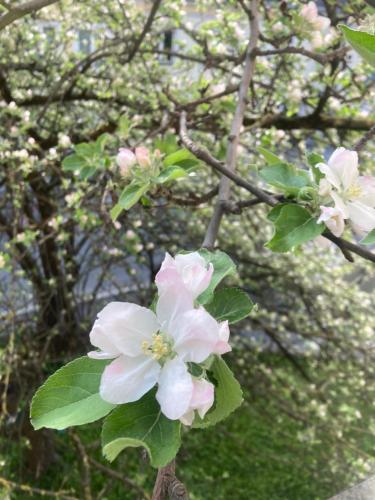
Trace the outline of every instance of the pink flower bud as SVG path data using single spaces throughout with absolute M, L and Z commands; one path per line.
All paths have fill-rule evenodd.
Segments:
M 133 152 L 129 149 L 124 148 L 120 148 L 118 154 L 116 158 L 117 165 L 119 166 L 121 175 L 124 176 L 128 175 L 130 168 L 134 165 L 136 161 L 136 157 Z
M 141 167 L 149 167 L 151 164 L 150 155 L 148 149 L 144 147 L 139 147 L 135 149 L 135 153 L 136 159 L 138 163 Z

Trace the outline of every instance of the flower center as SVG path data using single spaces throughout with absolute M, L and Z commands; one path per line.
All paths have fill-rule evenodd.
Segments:
M 362 191 L 361 187 L 357 185 L 352 185 L 347 189 L 345 194 L 348 199 L 355 199 L 359 197 L 361 195 Z
M 169 357 L 172 352 L 172 347 L 170 341 L 160 332 L 153 335 L 153 339 L 152 343 L 145 341 L 142 342 L 142 349 L 145 354 L 151 356 L 158 361 L 164 358 Z

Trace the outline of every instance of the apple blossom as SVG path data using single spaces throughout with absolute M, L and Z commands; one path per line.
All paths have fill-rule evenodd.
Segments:
M 329 207 L 321 206 L 321 214 L 318 220 L 318 223 L 324 222 L 328 228 L 334 235 L 338 237 L 342 235 L 343 231 L 344 231 L 345 225 L 344 219 L 342 211 L 338 208 L 334 207 Z
M 300 13 L 301 17 L 305 19 L 313 28 L 314 30 L 319 31 L 324 30 L 328 28 L 330 24 L 330 19 L 326 17 L 318 15 L 318 9 L 316 3 L 311 1 L 302 7 Z
M 133 152 L 129 149 L 125 148 L 120 148 L 116 158 L 117 165 L 119 166 L 121 175 L 126 177 L 129 173 L 130 169 L 136 162 L 136 157 Z
M 90 342 L 100 350 L 89 352 L 88 356 L 95 359 L 114 359 L 103 371 L 100 386 L 100 394 L 103 400 L 116 404 L 121 404 L 136 401 L 157 384 L 156 398 L 164 415 L 168 418 L 174 420 L 180 419 L 188 425 L 192 423 L 195 409 L 202 418 L 212 405 L 214 388 L 212 384 L 202 378 L 197 378 L 189 373 L 189 363 L 202 364 L 211 354 L 227 352 L 230 348 L 228 344 L 229 330 L 227 322 L 219 323 L 202 307 L 194 308 L 192 293 L 177 279 L 160 293 L 155 313 L 149 309 L 135 304 L 124 302 L 111 302 L 99 313 L 90 334 Z M 201 274 L 199 268 L 195 267 L 197 279 L 201 283 Z
M 349 219 L 357 230 L 364 232 L 368 232 L 375 228 L 375 177 L 367 176 L 360 176 L 358 169 L 358 155 L 356 151 L 351 151 L 341 147 L 334 151 L 327 163 L 318 163 L 317 167 L 326 177 L 320 181 L 319 191 L 320 195 L 333 201 L 336 209 L 340 210 L 344 219 Z M 338 216 L 336 212 L 336 222 Z M 340 227 L 341 222 L 336 228 Z
M 197 252 L 178 255 L 174 258 L 167 253 L 159 271 L 156 276 L 155 280 L 159 293 L 162 293 L 175 283 L 179 283 L 182 288 L 186 288 L 192 295 L 195 300 L 200 294 L 206 290 L 210 283 L 213 271 L 213 266 L 211 263 L 207 266 L 206 262 L 202 256 Z
M 149 167 L 151 164 L 150 154 L 148 149 L 144 147 L 139 147 L 135 149 L 135 154 L 137 163 L 142 167 Z

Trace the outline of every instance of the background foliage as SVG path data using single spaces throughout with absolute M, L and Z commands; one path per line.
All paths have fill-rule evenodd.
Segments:
M 87 351 L 88 332 L 99 308 L 113 298 L 147 304 L 153 293 L 151 285 L 164 251 L 199 248 L 217 191 L 218 177 L 203 163 L 191 174 L 171 184 L 153 187 L 142 201 L 112 223 L 109 213 L 125 184 L 113 160 L 119 146 L 132 147 L 141 144 L 168 154 L 178 149 L 179 112 L 187 110 L 190 134 L 221 159 L 234 109 L 247 35 L 247 21 L 240 2 L 203 1 L 194 3 L 168 0 L 161 2 L 150 26 L 143 32 L 149 9 L 138 2 L 74 2 L 66 0 L 23 19 L 1 31 L 0 64 L 1 123 L 0 162 L 0 263 L 1 421 L 2 425 L 0 486 L 10 498 L 25 498 L 43 488 L 59 498 L 146 498 L 153 482 L 152 472 L 138 449 L 125 452 L 111 468 L 101 456 L 96 426 L 64 432 L 32 431 L 27 419 L 30 396 L 45 377 L 70 359 Z M 228 207 L 221 227 L 219 246 L 238 264 L 240 279 L 229 278 L 225 284 L 238 286 L 259 305 L 250 318 L 232 326 L 234 350 L 228 361 L 245 388 L 245 404 L 226 422 L 206 431 L 197 430 L 187 433 L 178 461 L 180 474 L 195 499 L 224 498 L 285 499 L 325 498 L 374 471 L 374 330 L 373 267 L 359 259 L 352 266 L 332 247 L 323 250 L 311 243 L 298 253 L 277 255 L 262 247 L 273 233 L 264 206 L 249 204 L 239 188 L 234 188 L 236 207 Z M 336 27 L 340 23 L 358 26 L 371 11 L 364 2 L 322 2 L 321 9 L 334 26 L 321 48 L 312 48 L 292 15 L 303 3 L 261 1 L 261 50 L 279 50 L 292 45 L 322 56 L 321 60 L 287 52 L 258 56 L 241 137 L 239 170 L 246 179 L 266 164 L 255 148 L 264 147 L 303 167 L 307 151 L 327 156 L 338 144 L 349 148 L 375 123 L 373 70 L 352 52 L 335 53 L 344 43 Z M 82 175 L 62 166 L 63 159 L 74 152 L 72 144 L 92 143 L 101 137 L 96 150 L 81 147 L 82 156 L 93 155 L 88 163 L 96 167 Z M 361 170 L 372 173 L 374 148 L 370 145 L 361 156 Z M 176 34 L 172 54 L 162 40 L 171 29 Z M 89 45 L 76 46 L 89 32 L 93 35 Z

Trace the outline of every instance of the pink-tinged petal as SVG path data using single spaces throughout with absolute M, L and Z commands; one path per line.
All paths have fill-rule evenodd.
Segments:
M 368 232 L 372 231 L 375 227 L 375 209 L 364 204 L 356 201 L 347 203 L 349 213 L 349 217 L 351 221 L 359 230 L 364 232 Z
M 162 293 L 171 286 L 183 286 L 192 293 L 193 299 L 197 298 L 202 292 L 206 290 L 210 283 L 213 272 L 213 268 L 212 264 L 207 265 L 204 259 L 200 256 L 198 252 L 194 252 L 189 254 L 177 255 L 174 259 L 167 253 L 159 271 L 157 274 L 155 281 L 158 288 L 159 294 Z
M 322 16 L 317 16 L 317 17 L 314 22 L 314 25 L 317 30 L 323 31 L 327 30 L 331 23 L 330 19 L 328 17 Z
M 315 20 L 318 14 L 318 10 L 316 4 L 312 1 L 311 1 L 307 4 L 303 5 L 300 12 L 301 16 L 305 18 L 308 22 L 313 23 Z
M 329 159 L 328 164 L 333 171 L 340 180 L 341 184 L 345 190 L 356 184 L 359 175 L 358 168 L 358 155 L 356 151 L 348 150 L 342 147 L 336 149 Z
M 142 342 L 151 340 L 153 334 L 159 330 L 159 326 L 155 314 L 150 310 L 144 307 L 134 304 L 125 302 L 111 302 L 99 313 L 96 323 L 105 334 L 106 338 L 123 354 L 129 356 L 138 356 L 142 354 Z M 111 352 L 110 350 L 102 347 L 97 344 L 94 344 L 106 352 Z
M 358 185 L 361 189 L 361 193 L 357 200 L 360 202 L 371 207 L 375 207 L 375 177 L 369 176 L 360 176 L 358 179 Z
M 203 419 L 208 410 L 211 408 L 214 402 L 214 385 L 206 380 L 204 379 L 193 379 L 193 391 L 192 398 L 190 402 L 190 407 L 193 409 L 198 411 L 199 416 Z
M 107 334 L 108 332 L 100 326 L 99 320 L 96 320 L 90 333 L 90 341 L 92 345 L 100 349 L 104 353 L 108 355 L 107 360 L 118 356 L 120 353 L 119 349 L 116 347 Z M 98 351 L 91 351 L 88 355 L 93 358 L 95 357 L 94 352 Z M 98 356 L 99 352 L 95 355 Z
M 156 315 L 161 328 L 165 332 L 171 334 L 171 324 L 179 317 L 187 311 L 193 309 L 194 302 L 191 293 L 187 290 L 178 282 L 176 282 L 163 291 L 159 296 L 156 308 Z
M 130 357 L 120 356 L 106 367 L 101 377 L 100 390 L 100 397 L 104 400 L 114 404 L 122 404 L 137 401 L 145 394 L 156 384 L 161 368 L 158 362 L 151 357 L 147 356 Z
M 343 214 L 341 210 L 335 207 L 330 207 L 320 206 L 321 214 L 318 220 L 318 223 L 324 222 L 327 227 L 334 235 L 338 237 L 342 235 L 343 231 L 344 231 L 345 225 Z
M 181 282 L 182 286 L 182 279 L 176 266 L 175 261 L 170 254 L 166 253 L 165 257 L 162 263 L 159 271 L 155 277 L 155 283 L 158 289 L 159 295 L 165 291 L 169 288 L 175 286 L 177 282 Z
M 198 363 L 203 362 L 211 353 L 215 352 L 215 348 L 220 339 L 220 330 L 218 322 L 202 307 L 198 309 L 193 309 L 178 317 L 172 324 L 170 333 L 173 337 L 175 341 L 173 348 L 183 360 Z
M 158 389 L 156 394 L 156 398 L 160 405 L 162 413 L 168 418 L 172 420 L 180 419 L 188 410 L 193 391 L 193 384 L 192 377 L 189 373 L 185 364 L 178 357 L 166 362 L 161 371 L 158 382 Z
M 177 269 L 185 285 L 193 294 L 194 298 L 197 298 L 200 294 L 206 290 L 210 283 L 214 269 L 211 263 L 207 266 L 206 262 L 202 256 L 197 252 L 181 255 L 176 255 L 175 260 Z
M 231 351 L 232 349 L 228 342 L 230 333 L 228 321 L 225 321 L 219 324 L 219 341 L 216 343 L 214 352 L 217 354 L 221 355 Z
M 135 153 L 136 159 L 138 163 L 141 167 L 149 167 L 151 164 L 150 154 L 148 149 L 144 147 L 139 147 L 135 149 Z
M 133 152 L 129 149 L 124 148 L 120 148 L 116 158 L 117 165 L 119 166 L 121 174 L 125 176 L 126 175 L 128 174 L 131 168 L 135 163 L 136 161 L 136 157 Z

